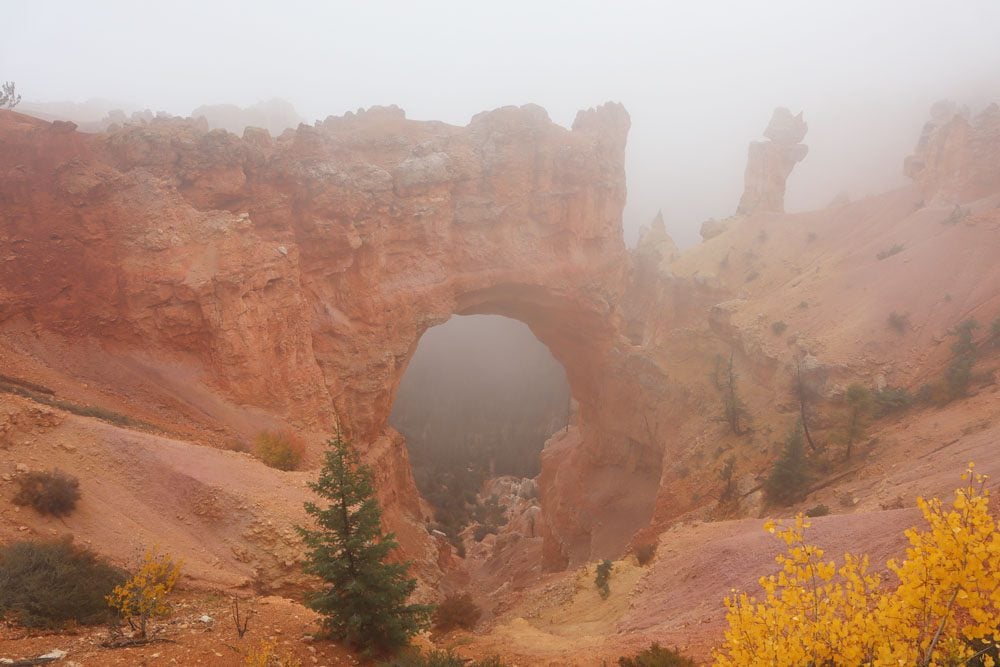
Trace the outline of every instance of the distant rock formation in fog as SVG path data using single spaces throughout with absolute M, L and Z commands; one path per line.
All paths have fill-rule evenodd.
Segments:
M 801 143 L 808 129 L 801 112 L 794 116 L 787 108 L 777 107 L 763 135 L 770 141 L 762 142 L 751 142 L 749 146 L 747 167 L 745 173 L 745 188 L 737 209 L 737 215 L 748 215 L 759 212 L 784 212 L 784 200 L 786 181 L 795 165 L 806 157 L 809 147 Z
M 57 102 L 47 103 L 27 101 L 18 107 L 19 112 L 50 121 L 62 120 L 74 122 L 82 132 L 95 133 L 112 131 L 129 124 L 140 125 L 152 122 L 155 118 L 164 119 L 175 118 L 172 114 L 162 111 L 125 109 L 121 104 L 101 99 L 93 99 L 82 103 L 68 102 Z M 261 128 L 267 130 L 273 138 L 290 128 L 295 129 L 303 120 L 290 102 L 276 98 L 243 108 L 231 104 L 203 105 L 195 109 L 190 116 L 193 120 L 204 119 L 207 129 L 224 129 L 241 137 L 247 127 Z
M 640 228 L 638 242 L 635 253 L 637 258 L 641 261 L 648 261 L 659 273 L 669 273 L 669 265 L 679 254 L 679 250 L 675 242 L 669 235 L 663 218 L 662 211 L 658 211 L 650 225 Z
M 18 106 L 18 111 L 47 121 L 69 121 L 74 123 L 81 132 L 93 133 L 106 131 L 109 125 L 114 122 L 124 123 L 129 121 L 129 116 L 122 109 L 122 104 L 108 100 L 94 98 L 81 103 L 64 101 L 60 102 L 41 102 L 27 101 Z M 152 119 L 153 115 L 148 109 L 145 113 Z M 132 113 L 133 118 L 137 113 Z
M 122 108 L 121 104 L 110 100 L 94 98 L 81 103 L 64 101 L 60 102 L 39 102 L 26 100 L 18 106 L 18 111 L 38 118 L 50 121 L 57 120 L 65 120 L 72 121 L 81 126 L 99 123 L 111 110 Z
M 211 129 L 223 129 L 241 136 L 247 127 L 265 128 L 272 136 L 277 137 L 287 129 L 295 128 L 304 120 L 297 112 L 292 104 L 279 98 L 262 101 L 244 109 L 232 104 L 203 105 L 192 111 L 191 118 L 205 117 Z
M 973 200 L 995 190 L 1000 181 L 1000 151 L 996 150 L 1000 142 L 1000 105 L 992 104 L 974 118 L 968 107 L 960 107 L 947 99 L 932 105 L 930 112 L 931 117 L 924 127 L 914 153 L 904 160 L 904 173 L 919 185 L 924 195 L 926 203 L 947 204 Z

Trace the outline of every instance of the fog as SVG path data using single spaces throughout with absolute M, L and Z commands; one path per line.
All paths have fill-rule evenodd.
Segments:
M 402 379 L 389 421 L 405 437 L 420 494 L 433 505 L 438 528 L 454 539 L 471 518 L 470 510 L 485 479 L 503 475 L 533 477 L 540 472 L 540 454 L 547 439 L 570 421 L 572 405 L 564 369 L 524 323 L 497 315 L 455 316 L 443 324 L 429 329 L 422 337 Z
M 634 120 L 627 159 L 629 199 L 625 214 L 627 240 L 662 207 L 670 232 L 682 247 L 696 242 L 701 221 L 732 214 L 740 195 L 747 143 L 760 136 L 775 105 L 803 111 L 810 127 L 806 142 L 812 150 L 788 181 L 788 210 L 821 207 L 843 190 L 855 198 L 902 184 L 901 161 L 913 146 L 931 103 L 947 96 L 978 110 L 989 100 L 1000 100 L 1000 4 L 993 0 L 952 3 L 907 1 L 815 3 L 791 2 L 672 3 L 652 2 L 313 2 L 10 2 L 0 3 L 0 20 L 6 29 L 0 43 L 0 80 L 15 80 L 27 103 L 105 98 L 127 109 L 151 108 L 185 116 L 202 104 L 232 103 L 244 106 L 276 97 L 288 100 L 307 121 L 377 104 L 398 104 L 413 118 L 464 124 L 477 112 L 505 105 L 533 102 L 544 106 L 556 122 L 569 126 L 577 110 L 612 100 L 624 102 Z
M 570 417 L 570 395 L 564 369 L 524 323 L 500 316 L 455 316 L 444 324 L 430 329 L 423 335 L 402 379 L 389 422 L 406 436 L 415 467 L 421 468 L 433 463 L 475 465 L 502 475 L 534 476 L 538 472 L 539 454 L 546 439 L 567 424 Z

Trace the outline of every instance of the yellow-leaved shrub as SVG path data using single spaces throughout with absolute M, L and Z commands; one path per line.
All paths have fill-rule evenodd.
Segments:
M 824 550 L 805 542 L 805 531 L 811 524 L 800 514 L 790 526 L 779 526 L 769 521 L 764 527 L 784 541 L 788 550 L 776 558 L 781 567 L 780 573 L 761 578 L 762 600 L 742 592 L 725 599 L 728 626 L 723 646 L 713 655 L 716 667 L 789 666 L 937 666 L 980 665 L 994 667 L 1000 642 L 1000 531 L 991 510 L 985 476 L 975 475 L 971 463 L 949 508 L 938 499 L 917 501 L 929 527 L 905 531 L 909 544 L 904 561 L 886 563 L 899 581 L 894 588 L 869 569 L 869 557 L 846 554 L 841 563 L 824 558 Z
M 244 657 L 244 667 L 301 667 L 301 662 L 291 654 L 279 650 L 275 640 L 271 639 L 261 641 L 257 646 L 249 651 Z
M 138 572 L 122 584 L 117 586 L 106 599 L 108 603 L 122 618 L 130 621 L 135 618 L 139 624 L 139 636 L 143 638 L 147 637 L 147 623 L 150 618 L 167 614 L 170 608 L 166 598 L 174 587 L 179 577 L 182 562 L 173 560 L 169 555 L 160 555 L 147 550 Z

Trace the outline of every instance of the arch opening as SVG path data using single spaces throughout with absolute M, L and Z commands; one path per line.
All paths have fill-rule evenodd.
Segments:
M 445 323 L 428 329 L 421 337 L 401 379 L 388 422 L 405 437 L 417 489 L 433 508 L 433 527 L 445 534 L 460 554 L 464 554 L 463 530 L 474 524 L 474 536 L 481 538 L 492 530 L 499 530 L 506 518 L 503 494 L 492 495 L 498 488 L 519 488 L 529 502 L 538 494 L 534 480 L 540 472 L 542 449 L 548 438 L 568 426 L 571 415 L 571 393 L 564 368 L 525 323 L 502 315 L 454 315 Z

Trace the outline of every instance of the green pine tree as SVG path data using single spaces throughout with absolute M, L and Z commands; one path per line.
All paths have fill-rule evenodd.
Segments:
M 781 456 L 775 462 L 769 475 L 764 484 L 765 495 L 768 501 L 774 504 L 790 505 L 803 499 L 809 482 L 808 465 L 804 448 L 802 423 L 798 422 L 789 434 Z
M 407 599 L 417 586 L 416 580 L 408 577 L 409 563 L 387 563 L 387 556 L 399 546 L 392 533 L 382 534 L 381 511 L 376 498 L 370 469 L 360 464 L 357 454 L 338 432 L 328 443 L 324 464 L 317 482 L 309 484 L 312 490 L 330 502 L 325 508 L 308 501 L 304 509 L 314 518 L 318 530 L 296 527 L 308 548 L 304 571 L 322 578 L 327 586 L 307 596 L 306 605 L 324 616 L 323 629 L 329 637 L 346 643 L 369 654 L 390 653 L 407 644 L 410 637 L 426 627 L 432 607 L 425 605 L 407 604 Z

